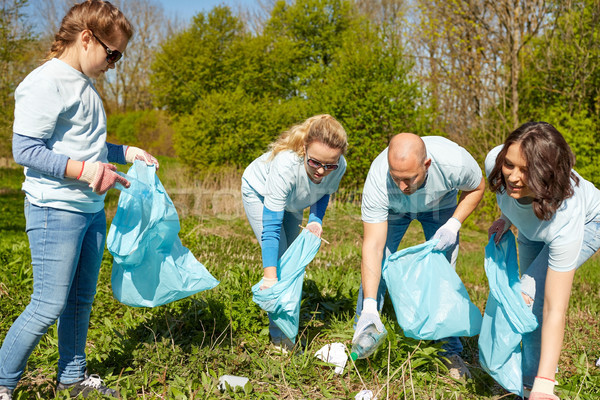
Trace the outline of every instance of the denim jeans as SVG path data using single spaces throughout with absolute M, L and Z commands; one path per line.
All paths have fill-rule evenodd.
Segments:
M 30 302 L 20 316 L 14 321 L 5 338 L 0 351 L 0 385 L 14 389 L 22 375 L 29 357 L 41 338 L 57 320 L 59 360 L 57 381 L 66 384 L 77 382 L 85 378 L 86 363 L 85 348 L 92 304 L 94 299 L 106 236 L 106 219 L 104 210 L 97 213 L 82 213 L 36 206 L 25 200 L 26 229 L 30 245 L 33 273 L 33 292 Z
M 242 197 L 245 213 L 259 244 L 261 244 L 261 238 L 263 229 L 262 220 L 264 201 L 264 197 L 259 194 L 251 188 L 244 185 L 242 188 Z M 287 249 L 300 233 L 300 226 L 303 216 L 302 212 L 296 213 L 285 211 L 280 235 L 278 257 L 280 258 Z M 277 345 L 284 344 L 291 348 L 293 344 L 273 321 L 269 314 L 269 331 L 272 342 Z
M 518 236 L 519 264 L 522 272 L 534 278 L 536 290 L 533 308 L 533 312 L 537 319 L 539 324 L 536 330 L 523 336 L 522 342 L 523 356 L 522 360 L 523 376 L 523 382 L 525 386 L 532 387 L 538 368 L 541 351 L 541 331 L 543 316 L 544 295 L 546 275 L 548 269 L 549 247 L 545 243 L 531 241 L 520 235 Z M 578 256 L 576 265 L 577 269 L 600 248 L 600 218 L 585 224 L 582 248 Z
M 387 236 L 384 254 L 382 260 L 382 266 L 386 258 L 397 251 L 400 243 L 412 221 L 416 220 L 420 222 L 422 226 L 426 240 L 431 239 L 438 229 L 452 217 L 456 207 L 428 212 L 398 214 L 389 212 L 388 220 Z M 456 337 L 451 337 L 439 340 L 445 342 L 442 347 L 445 351 L 447 356 L 461 353 L 463 348 L 460 338 Z M 377 304 L 380 312 L 383 307 L 385 294 L 387 290 L 386 284 L 383 278 L 379 282 L 377 297 Z M 456 261 L 458 254 L 459 247 L 458 236 L 457 241 L 454 246 L 446 251 L 446 257 L 453 267 L 456 268 Z M 356 309 L 355 326 L 361 314 L 363 305 L 363 289 L 361 284 L 359 291 Z

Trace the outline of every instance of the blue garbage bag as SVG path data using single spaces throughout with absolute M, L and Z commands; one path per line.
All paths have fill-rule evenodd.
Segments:
M 137 307 L 154 307 L 181 299 L 201 291 L 214 288 L 219 283 L 181 242 L 178 236 L 180 228 L 179 220 L 175 207 L 155 173 L 155 166 L 147 166 L 143 161 L 135 161 L 126 176 L 131 185 L 128 189 L 123 187 L 119 198 L 117 211 L 110 227 L 107 239 L 107 246 L 114 259 L 111 279 L 113 294 L 117 300 L 127 305 Z
M 435 340 L 457 336 L 473 336 L 479 333 L 482 319 L 481 312 L 471 301 L 464 285 L 443 253 L 433 250 L 438 240 L 429 240 L 422 244 L 401 250 L 391 255 L 386 259 L 382 268 L 382 274 L 389 292 L 399 324 L 408 338 Z
M 507 390 L 522 397 L 523 393 L 521 341 L 523 334 L 533 331 L 538 325 L 536 317 L 525 303 L 521 295 L 521 289 L 515 239 L 511 231 L 507 231 L 496 246 L 492 237 L 485 249 L 485 269 L 489 284 L 490 290 L 478 343 L 480 365 L 502 386 Z
M 299 326 L 300 306 L 305 268 L 313 259 L 319 250 L 321 242 L 320 238 L 307 230 L 303 230 L 277 262 L 278 282 L 270 288 L 259 290 L 263 283 L 263 279 L 252 287 L 253 299 L 262 309 L 268 312 L 272 320 L 294 344 L 298 332 Z

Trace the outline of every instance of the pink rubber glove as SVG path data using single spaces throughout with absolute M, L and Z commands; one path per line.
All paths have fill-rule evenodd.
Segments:
M 155 165 L 158 170 L 159 164 L 156 158 L 151 155 L 145 151 L 139 148 L 131 146 L 128 146 L 125 154 L 125 158 L 128 163 L 132 163 L 136 160 L 141 160 L 145 162 L 147 166 Z
M 550 394 L 538 392 L 531 392 L 529 398 L 527 399 L 532 400 L 560 400 L 560 398 L 554 394 Z
M 130 186 L 129 181 L 115 172 L 117 168 L 113 164 L 103 163 L 98 161 L 94 162 L 85 162 L 84 160 L 80 174 L 77 179 L 89 183 L 89 187 L 96 193 L 103 194 L 110 189 L 114 187 L 117 182 L 127 188 Z

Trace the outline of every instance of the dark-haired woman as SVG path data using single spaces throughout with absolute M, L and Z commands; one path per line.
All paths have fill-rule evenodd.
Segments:
M 523 337 L 523 379 L 525 388 L 530 400 L 553 400 L 559 398 L 554 395 L 555 375 L 564 336 L 566 313 L 575 271 L 600 248 L 600 191 L 574 171 L 575 157 L 562 135 L 550 124 L 543 122 L 529 122 L 519 127 L 509 135 L 504 144 L 493 149 L 486 158 L 485 165 L 491 190 L 495 192 L 502 215 L 489 229 L 490 236 L 495 233 L 497 242 L 512 223 L 518 230 L 519 261 L 523 282 L 535 282 L 531 285 L 523 284 L 523 298 L 531 304 L 539 323 L 537 330 Z

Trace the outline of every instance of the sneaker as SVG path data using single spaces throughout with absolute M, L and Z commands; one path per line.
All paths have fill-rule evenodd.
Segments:
M 8 387 L 0 386 L 0 400 L 11 400 L 12 398 L 12 394 L 13 390 L 6 388 Z
M 473 378 L 466 364 L 462 358 L 458 354 L 454 354 L 447 357 L 447 361 L 443 361 L 448 370 L 450 377 L 456 380 L 463 380 Z
M 87 375 L 86 372 L 85 379 L 79 382 L 68 384 L 59 383 L 57 386 L 57 391 L 68 390 L 71 397 L 76 397 L 81 395 L 82 397 L 87 398 L 89 394 L 96 392 L 106 396 L 110 396 L 116 398 L 120 398 L 119 392 L 117 390 L 106 387 L 102 379 L 97 374 Z

